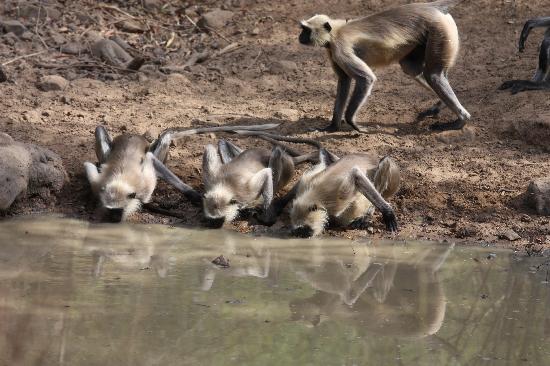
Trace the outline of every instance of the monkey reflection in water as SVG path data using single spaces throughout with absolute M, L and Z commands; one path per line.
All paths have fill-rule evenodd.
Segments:
M 333 320 L 360 324 L 366 331 L 381 335 L 420 338 L 435 334 L 441 328 L 445 316 L 446 304 L 443 288 L 437 278 L 437 273 L 454 246 L 444 244 L 419 250 L 412 258 L 407 247 L 407 253 L 397 247 L 371 247 L 371 254 L 366 250 L 357 252 L 353 263 L 347 265 L 335 256 L 323 258 L 321 263 L 296 263 L 300 277 L 317 291 L 310 298 L 293 300 L 290 304 L 293 321 L 305 321 L 307 326 L 316 326 L 327 320 Z M 389 256 L 376 254 L 381 250 L 392 250 Z

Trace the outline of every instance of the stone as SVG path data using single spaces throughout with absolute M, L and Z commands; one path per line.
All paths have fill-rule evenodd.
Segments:
M 67 180 L 67 174 L 63 166 L 61 158 L 55 153 L 48 149 L 32 144 L 27 144 L 14 141 L 10 136 L 4 133 L 0 133 L 0 167 L 0 209 L 5 210 L 9 208 L 15 200 L 24 195 L 38 195 L 44 199 L 50 198 L 52 194 L 58 194 Z
M 510 241 L 515 241 L 521 238 L 521 236 L 511 229 L 507 229 L 498 235 L 498 237 L 502 239 L 506 239 Z
M 16 20 L 3 20 L 5 21 L 0 21 L 0 26 L 2 29 L 4 33 L 9 33 L 11 32 L 18 36 L 20 36 L 27 31 L 27 28 L 20 22 Z
M 43 77 L 41 81 L 38 84 L 38 88 L 43 91 L 58 91 L 66 89 L 70 83 L 66 79 L 58 75 L 48 75 Z
M 233 12 L 227 10 L 216 9 L 204 14 L 197 23 L 198 26 L 202 28 L 210 28 L 217 29 L 222 28 L 233 18 L 234 14 Z
M 161 8 L 163 4 L 161 0 L 143 0 L 143 5 L 145 9 L 152 10 L 159 9 Z
M 0 160 L 0 210 L 7 210 L 17 198 L 26 191 L 28 183 L 28 174 L 31 161 L 30 153 L 23 146 L 16 144 L 10 136 L 0 132 L 0 156 L 3 156 Z
M 300 118 L 300 112 L 294 109 L 287 108 L 283 108 L 278 110 L 274 113 L 274 117 L 276 118 L 283 119 L 289 121 L 295 122 L 299 120 Z
M 68 42 L 60 47 L 60 52 L 67 54 L 77 55 L 85 51 L 85 48 L 80 43 L 76 42 Z
M 535 209 L 538 214 L 547 216 L 550 215 L 550 177 L 546 178 L 542 178 L 531 181 L 528 187 L 525 201 L 528 206 Z
M 116 24 L 121 29 L 126 32 L 133 33 L 141 33 L 145 31 L 146 27 L 142 24 L 136 21 L 132 20 L 126 20 L 124 21 Z
M 270 65 L 269 69 L 270 73 L 275 74 L 284 74 L 295 71 L 299 68 L 295 62 L 287 60 L 277 60 L 279 61 L 275 61 Z
M 64 184 L 67 180 L 67 174 L 64 168 L 61 158 L 57 154 L 50 150 L 33 144 L 25 144 L 26 148 L 29 152 L 31 157 L 31 164 L 29 168 L 27 194 L 39 195 L 42 199 L 46 199 L 50 198 L 51 194 L 56 194 L 60 192 Z

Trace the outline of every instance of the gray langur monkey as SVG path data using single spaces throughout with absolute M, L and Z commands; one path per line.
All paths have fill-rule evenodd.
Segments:
M 122 134 L 112 140 L 104 126 L 98 126 L 95 131 L 95 149 L 98 162 L 98 166 L 89 162 L 84 163 L 85 171 L 93 193 L 98 197 L 105 221 L 120 222 L 139 209 L 141 205 L 149 202 L 157 183 L 157 175 L 181 191 L 193 204 L 200 205 L 202 198 L 193 188 L 184 183 L 163 164 L 167 161 L 169 147 L 172 140 L 188 135 L 211 132 L 253 129 L 260 130 L 274 128 L 279 124 L 264 124 L 266 125 L 209 127 L 193 129 L 187 129 L 175 128 L 164 131 L 151 145 L 143 136 L 135 134 Z
M 301 237 L 309 237 L 321 234 L 330 219 L 335 219 L 339 225 L 348 226 L 356 228 L 365 228 L 367 217 L 373 213 L 373 206 L 382 212 L 383 220 L 387 229 L 392 232 L 397 231 L 397 223 L 394 211 L 386 199 L 394 195 L 398 191 L 400 180 L 400 171 L 395 162 L 387 156 L 380 160 L 371 154 L 352 154 L 340 158 L 324 149 L 320 149 L 319 164 L 305 172 L 297 184 L 288 195 L 294 197 L 290 211 L 290 216 L 293 235 Z
M 531 30 L 538 27 L 542 27 L 546 28 L 542 42 L 540 46 L 538 67 L 532 80 L 510 80 L 503 83 L 499 89 L 502 90 L 510 89 L 513 94 L 524 91 L 531 90 L 550 90 L 550 17 L 541 17 L 539 18 L 531 19 L 526 22 L 521 33 L 519 41 L 519 52 L 523 52 L 525 48 L 525 43 Z
M 322 130 L 329 131 L 337 131 L 341 129 L 342 118 L 357 131 L 362 131 L 355 121 L 357 113 L 371 93 L 376 77 L 372 69 L 398 62 L 405 73 L 413 78 L 421 85 L 438 96 L 458 117 L 456 121 L 432 125 L 431 129 L 438 130 L 461 129 L 470 118 L 470 114 L 460 103 L 449 83 L 447 77 L 448 70 L 454 65 L 459 49 L 459 40 L 457 27 L 448 9 L 463 0 L 441 0 L 430 3 L 416 3 L 403 5 L 368 16 L 352 20 L 332 19 L 325 15 L 316 15 L 307 20 L 301 21 L 300 43 L 326 48 L 334 71 L 338 78 L 337 94 L 331 124 Z M 435 106 L 418 116 L 438 115 L 441 102 L 440 101 Z M 352 79 L 355 81 L 355 88 L 348 103 Z
M 275 194 L 289 183 L 295 171 L 295 165 L 308 161 L 313 160 L 310 155 L 300 155 L 292 149 L 286 148 L 278 144 L 271 150 L 253 148 L 244 151 L 229 141 L 220 140 L 217 148 L 210 144 L 206 146 L 203 158 L 203 178 L 205 189 L 203 208 L 205 218 L 212 227 L 220 227 L 225 223 L 233 221 L 242 209 L 253 208 L 261 203 L 262 209 L 261 214 L 257 217 L 261 224 L 272 225 L 276 220 L 278 212 L 273 200 Z M 268 140 L 273 140 L 305 143 L 318 147 L 319 143 L 312 140 L 252 132 L 236 131 L 241 134 L 255 135 Z

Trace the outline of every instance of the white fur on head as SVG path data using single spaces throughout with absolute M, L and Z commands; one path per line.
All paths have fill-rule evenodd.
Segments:
M 111 209 L 118 209 L 122 208 L 124 211 L 124 218 L 139 209 L 140 205 L 140 199 L 129 196 L 136 193 L 135 187 L 133 187 L 126 182 L 121 175 L 117 174 L 99 190 L 99 198 L 104 208 Z
M 302 21 L 301 24 L 311 30 L 310 40 L 312 45 L 317 46 L 323 47 L 327 45 L 331 40 L 330 31 L 325 28 L 325 24 L 328 23 L 332 26 L 334 22 L 331 18 L 326 15 L 320 14 L 314 16 L 307 20 Z
M 319 201 L 314 199 L 311 189 L 296 197 L 296 198 L 293 202 L 290 212 L 291 223 L 294 230 L 301 227 L 308 227 L 312 229 L 314 236 L 321 234 L 329 218 L 326 210 Z
M 226 222 L 231 222 L 238 216 L 239 210 L 239 205 L 236 203 L 230 203 L 235 195 L 227 187 L 221 184 L 217 184 L 205 193 L 203 203 L 204 201 L 204 213 L 207 218 L 214 219 L 224 218 Z

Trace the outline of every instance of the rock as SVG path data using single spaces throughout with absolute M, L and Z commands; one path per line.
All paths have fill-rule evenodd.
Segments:
M 3 20 L 5 21 L 0 21 L 0 25 L 3 30 L 4 33 L 9 33 L 11 32 L 18 36 L 20 36 L 27 31 L 27 28 L 20 22 L 16 20 Z
M 136 21 L 132 20 L 125 20 L 125 21 L 118 23 L 117 24 L 118 27 L 124 31 L 132 33 L 141 33 L 145 31 L 146 27 L 142 24 Z
M 294 122 L 299 120 L 300 118 L 300 112 L 296 110 L 288 108 L 283 108 L 278 110 L 274 113 L 274 117 L 277 118 L 286 120 Z
M 13 202 L 24 194 L 38 195 L 44 199 L 50 198 L 52 194 L 56 194 L 60 192 L 67 179 L 67 175 L 60 157 L 52 151 L 33 144 L 26 144 L 14 141 L 10 136 L 4 133 L 0 133 L 0 167 L 0 209 L 5 210 L 9 208 Z
M 273 62 L 269 68 L 270 73 L 275 74 L 284 74 L 295 71 L 299 68 L 295 62 L 286 60 L 280 60 Z
M 498 235 L 498 237 L 502 239 L 506 239 L 510 241 L 514 241 L 519 239 L 522 237 L 514 231 L 510 229 L 508 229 Z
M 12 46 L 16 45 L 18 43 L 19 39 L 13 32 L 10 32 L 3 35 L 2 38 L 5 44 Z
M 16 144 L 10 136 L 0 132 L 0 155 L 3 157 L 0 160 L 0 209 L 5 210 L 10 207 L 17 197 L 26 191 L 28 183 L 28 174 L 31 161 L 30 153 L 23 146 Z
M 31 41 L 34 37 L 33 33 L 29 32 L 30 31 L 26 31 L 19 37 L 23 40 L 27 41 Z
M 143 0 L 143 5 L 145 9 L 151 10 L 160 9 L 162 6 L 163 5 L 161 0 Z
M 83 52 L 86 49 L 80 43 L 76 42 L 68 42 L 60 47 L 60 52 L 67 54 L 77 55 Z
M 251 35 L 259 35 L 260 33 L 260 29 L 257 27 L 256 27 L 251 31 Z
M 57 154 L 50 150 L 33 144 L 24 144 L 31 155 L 31 164 L 29 168 L 28 179 L 28 185 L 27 190 L 28 194 L 38 195 L 44 199 L 48 199 L 52 193 L 55 194 L 59 193 L 67 179 L 67 174 L 64 168 L 61 158 Z
M 47 75 L 42 78 L 38 85 L 38 88 L 43 91 L 57 91 L 66 89 L 70 83 L 66 79 L 58 75 Z
M 535 209 L 539 215 L 550 215 L 550 177 L 548 178 L 544 178 L 538 179 L 531 181 L 528 187 L 527 191 L 527 195 L 525 200 L 527 205 Z
M 197 23 L 198 26 L 202 28 L 209 28 L 218 29 L 223 27 L 233 18 L 234 14 L 233 12 L 226 10 L 216 9 L 204 14 Z

